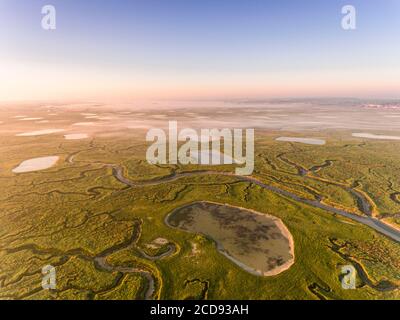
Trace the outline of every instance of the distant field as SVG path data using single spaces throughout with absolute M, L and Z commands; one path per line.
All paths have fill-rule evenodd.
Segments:
M 0 228 L 0 299 L 400 299 L 400 247 L 399 243 L 362 224 L 263 188 L 259 184 L 224 174 L 195 174 L 164 182 L 161 178 L 180 173 L 201 170 L 232 172 L 234 166 L 150 165 L 144 160 L 147 146 L 144 138 L 146 130 L 137 126 L 141 121 L 155 125 L 167 121 L 158 119 L 163 110 L 145 114 L 138 112 L 112 112 L 106 109 L 81 109 L 67 112 L 56 107 L 39 111 L 3 109 L 0 113 Z M 353 137 L 351 128 L 333 129 L 322 129 L 256 128 L 254 178 L 263 183 L 333 208 L 342 209 L 362 217 L 371 216 L 400 229 L 400 141 L 377 140 Z M 199 233 L 189 233 L 167 225 L 164 218 L 177 208 L 197 201 L 207 201 L 250 209 L 279 218 L 293 235 L 295 262 L 289 269 L 274 276 L 258 276 L 245 271 L 219 252 L 213 240 Z M 59 161 L 47 170 L 16 174 L 11 171 L 23 161 L 44 156 L 59 156 Z M 356 290 L 344 290 L 341 285 L 341 266 L 352 264 L 358 272 Z M 57 269 L 57 289 L 43 291 L 41 268 L 49 263 Z M 306 137 L 326 140 L 326 145 L 315 145 L 275 140 L 282 136 Z M 35 136 L 15 136 L 20 133 L 46 129 L 63 129 L 67 131 Z M 115 177 L 115 168 L 119 168 L 125 178 L 138 184 L 131 187 Z M 35 123 L 42 120 L 19 120 L 18 115 L 48 119 L 49 123 Z M 67 134 L 78 134 L 77 139 L 68 140 L 63 137 Z M 73 125 L 94 121 L 94 125 Z M 153 184 L 144 184 L 151 179 L 160 182 Z M 183 118 L 177 111 L 175 120 Z M 383 127 L 373 132 L 383 133 Z

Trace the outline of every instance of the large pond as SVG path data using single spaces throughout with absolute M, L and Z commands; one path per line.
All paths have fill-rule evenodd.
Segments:
M 47 169 L 55 165 L 59 159 L 59 157 L 57 156 L 49 156 L 47 157 L 42 157 L 26 160 L 20 163 L 17 167 L 12 170 L 12 172 L 17 173 L 23 173 L 37 171 Z
M 207 202 L 197 202 L 177 209 L 167 216 L 166 223 L 170 226 L 184 230 L 193 233 L 199 233 L 204 235 L 216 242 L 218 250 L 228 258 L 243 269 L 253 274 L 265 276 L 275 275 L 289 268 L 294 263 L 294 247 L 291 234 L 281 220 L 275 217 L 262 213 L 238 207 Z

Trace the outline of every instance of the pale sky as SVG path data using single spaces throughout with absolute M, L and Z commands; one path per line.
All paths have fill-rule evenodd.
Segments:
M 316 0 L 291 1 L 245 0 L 143 0 L 139 1 L 73 0 L 0 0 L 0 100 L 87 100 L 128 101 L 138 99 L 217 99 L 318 96 L 392 98 L 400 98 L 400 2 L 395 0 L 320 1 Z M 46 4 L 53 4 L 57 11 L 57 30 L 46 31 L 41 28 L 41 7 Z M 357 30 L 346 31 L 341 28 L 341 7 L 347 4 L 355 5 L 357 15 Z

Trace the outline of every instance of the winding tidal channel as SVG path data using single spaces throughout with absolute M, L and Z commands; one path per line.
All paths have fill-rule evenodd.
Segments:
M 112 168 L 113 176 L 119 181 L 129 187 L 136 188 L 146 186 L 159 185 L 182 179 L 180 178 L 213 175 L 234 177 L 240 181 L 252 183 L 264 189 L 268 190 L 286 198 L 339 215 L 365 225 L 386 236 L 396 242 L 400 244 L 400 231 L 372 216 L 371 205 L 364 195 L 352 187 L 341 186 L 353 195 L 357 200 L 359 209 L 363 214 L 362 216 L 355 213 L 324 204 L 321 197 L 317 197 L 313 200 L 303 198 L 293 193 L 275 186 L 269 185 L 252 176 L 243 176 L 228 172 L 212 171 L 204 170 L 176 173 L 159 178 L 145 181 L 135 181 L 131 180 L 124 175 L 123 167 L 114 164 L 104 163 L 100 163 L 106 166 Z M 155 288 L 155 281 L 154 277 L 150 271 L 134 267 L 123 267 L 113 266 L 107 263 L 106 257 L 112 253 L 119 250 L 134 246 L 138 249 L 142 256 L 150 260 L 157 260 L 172 255 L 176 250 L 175 246 L 170 244 L 167 252 L 155 257 L 149 256 L 137 247 L 136 242 L 141 229 L 139 228 L 139 233 L 133 233 L 131 240 L 126 243 L 110 249 L 103 253 L 93 258 L 95 264 L 100 268 L 111 272 L 116 271 L 123 273 L 136 273 L 140 274 L 148 280 L 148 285 L 144 297 L 146 299 L 154 298 Z M 309 170 L 302 168 L 298 168 L 299 174 L 303 176 L 307 175 L 309 171 L 313 172 L 320 168 L 313 168 Z M 67 157 L 66 161 L 70 163 L 74 163 L 74 156 L 80 152 L 75 152 Z
M 358 215 L 345 210 L 336 208 L 322 203 L 320 199 L 314 200 L 306 199 L 286 190 L 281 189 L 275 186 L 268 185 L 264 183 L 257 178 L 250 176 L 243 176 L 228 172 L 208 171 L 196 171 L 177 173 L 157 179 L 140 182 L 134 182 L 124 176 L 122 167 L 112 165 L 114 177 L 123 183 L 131 187 L 138 187 L 152 185 L 158 185 L 180 179 L 186 177 L 192 177 L 202 175 L 215 175 L 236 177 L 239 181 L 250 182 L 265 189 L 273 192 L 290 199 L 321 209 L 331 212 L 358 222 L 369 227 L 390 238 L 395 241 L 400 243 L 400 231 L 383 222 L 378 219 L 371 216 L 370 205 L 362 194 L 351 188 L 348 189 L 357 198 L 360 203 L 360 208 L 365 216 Z
M 362 216 L 346 210 L 336 208 L 322 203 L 320 199 L 312 200 L 303 198 L 289 191 L 273 186 L 266 184 L 257 178 L 250 176 L 243 176 L 228 172 L 204 170 L 175 173 L 161 178 L 139 182 L 131 180 L 124 175 L 122 167 L 112 164 L 102 163 L 112 168 L 114 177 L 124 184 L 130 187 L 138 187 L 163 184 L 187 177 L 193 177 L 201 175 L 214 175 L 235 177 L 240 181 L 253 183 L 264 189 L 268 190 L 287 198 L 342 216 L 367 226 L 395 241 L 400 243 L 400 231 L 385 223 L 376 218 L 372 217 L 370 204 L 363 194 L 352 188 L 348 187 L 343 187 L 356 197 L 360 210 L 364 215 Z M 305 176 L 308 172 L 303 168 L 298 167 L 299 175 Z M 75 154 L 71 154 L 66 161 L 73 164 Z

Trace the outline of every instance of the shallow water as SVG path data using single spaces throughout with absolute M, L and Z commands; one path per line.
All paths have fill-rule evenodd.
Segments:
M 161 114 L 154 114 L 156 115 L 151 115 L 150 117 L 158 119 L 163 119 L 168 117 L 167 115 Z
M 327 142 L 326 141 L 321 139 L 307 138 L 289 137 L 280 137 L 275 140 L 279 141 L 290 142 L 295 142 L 307 144 L 316 145 L 323 145 Z
M 100 120 L 112 120 L 116 118 L 109 116 L 108 116 L 102 116 L 97 118 Z
M 171 226 L 193 233 L 200 233 L 213 239 L 217 244 L 218 250 L 228 258 L 245 270 L 254 274 L 267 276 L 279 273 L 290 267 L 293 262 L 293 245 L 290 233 L 279 219 L 268 215 L 249 210 L 236 207 L 205 202 L 198 202 L 193 204 L 180 208 L 171 213 L 166 219 L 166 223 Z
M 70 134 L 64 135 L 64 136 L 66 140 L 75 140 L 84 139 L 88 138 L 88 134 L 84 133 L 80 134 Z
M 47 157 L 43 157 L 35 158 L 27 160 L 24 161 L 11 171 L 17 173 L 21 173 L 37 171 L 46 169 L 51 167 L 55 165 L 59 159 L 59 157 L 57 156 L 49 156 Z
M 396 136 L 380 135 L 373 134 L 367 133 L 353 133 L 352 136 L 355 137 L 371 139 L 388 140 L 400 140 L 400 136 Z
M 23 118 L 18 120 L 23 121 L 30 121 L 37 120 L 41 120 L 44 118 L 40 117 L 31 117 L 29 118 Z
M 15 135 L 17 136 L 37 136 L 49 134 L 61 132 L 66 131 L 63 129 L 43 129 L 45 130 L 40 130 L 29 132 L 22 133 L 18 134 Z
M 79 123 L 74 123 L 71 125 L 78 126 L 91 126 L 95 124 L 94 122 L 77 122 Z

